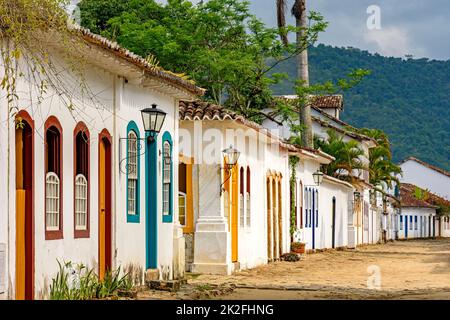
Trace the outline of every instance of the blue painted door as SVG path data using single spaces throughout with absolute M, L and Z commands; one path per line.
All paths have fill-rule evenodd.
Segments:
M 405 216 L 405 238 L 408 238 L 408 216 Z
M 157 212 L 158 208 L 157 197 L 157 141 L 155 136 L 154 141 L 148 141 L 146 144 L 146 265 L 147 269 L 155 269 L 158 267 L 157 260 Z

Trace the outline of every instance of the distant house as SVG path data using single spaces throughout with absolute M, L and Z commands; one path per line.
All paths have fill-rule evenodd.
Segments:
M 441 214 L 446 213 L 438 211 L 450 209 L 450 201 L 436 195 L 415 185 L 406 183 L 402 183 L 400 188 L 401 208 L 402 206 L 401 214 L 398 218 L 398 239 L 425 238 L 441 236 L 446 237 L 450 236 L 450 230 L 449 217 Z
M 353 189 L 349 197 L 349 202 L 347 207 L 350 212 L 348 216 L 348 228 L 347 245 L 350 247 L 355 247 L 362 244 L 375 243 L 381 239 L 381 222 L 376 210 L 370 204 L 370 192 L 374 187 L 369 182 L 369 170 L 357 170 L 351 173 L 354 178 Z M 313 135 L 321 139 L 328 139 L 327 131 L 330 129 L 342 135 L 345 142 L 352 140 L 357 141 L 359 146 L 363 150 L 364 155 L 361 159 L 362 163 L 368 167 L 369 163 L 369 149 L 376 147 L 376 140 L 356 132 L 355 128 L 339 119 L 340 113 L 343 109 L 343 95 L 329 95 L 325 96 L 311 96 L 311 113 L 313 125 L 312 127 Z M 292 135 L 288 124 L 281 124 L 270 119 L 266 119 L 262 124 L 269 129 L 280 133 L 281 136 L 287 139 Z M 288 102 L 292 102 L 296 100 L 298 96 L 292 95 L 278 97 Z
M 414 184 L 424 189 L 430 190 L 431 192 L 444 198 L 450 201 L 450 172 L 425 162 L 413 157 L 409 157 L 401 162 L 400 166 L 403 172 L 403 177 L 400 178 L 402 183 L 407 183 Z

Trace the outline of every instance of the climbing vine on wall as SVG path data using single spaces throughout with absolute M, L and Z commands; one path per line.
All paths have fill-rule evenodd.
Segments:
M 296 187 L 296 167 L 300 159 L 296 156 L 290 156 L 289 159 L 289 163 L 291 171 L 290 182 L 290 197 L 291 201 L 290 216 L 290 231 L 291 237 L 293 240 L 293 236 L 296 230 L 296 205 L 294 199 L 296 199 L 295 190 L 296 190 L 295 185 Z
M 72 112 L 75 108 L 76 94 L 82 93 L 84 99 L 94 97 L 90 92 L 83 78 L 83 56 L 73 54 L 79 47 L 81 42 L 75 40 L 74 35 L 75 31 L 65 9 L 69 2 L 65 0 L 0 0 L 0 98 L 6 100 L 10 116 L 14 116 L 20 108 L 34 107 L 40 105 L 52 88 L 52 94 L 59 97 L 60 102 Z M 58 62 L 50 55 L 57 52 L 61 59 Z M 67 77 L 70 72 L 71 77 Z

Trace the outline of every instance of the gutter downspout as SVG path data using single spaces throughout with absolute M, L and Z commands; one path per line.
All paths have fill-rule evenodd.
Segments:
M 12 285 L 10 279 L 11 275 L 10 270 L 11 261 L 10 238 L 10 216 L 13 211 L 10 207 L 11 203 L 10 198 L 10 171 L 11 167 L 10 162 L 10 157 L 11 131 L 9 122 L 10 118 L 9 105 L 7 111 L 7 122 L 6 120 L 7 128 L 7 169 L 6 173 L 7 177 L 7 206 L 8 210 L 7 217 L 7 260 L 5 264 L 5 268 L 7 268 L 7 273 L 5 269 L 5 279 L 7 290 L 6 295 L 8 300 L 12 299 L 12 289 L 10 285 Z
M 117 266 L 117 199 L 116 195 L 117 187 L 117 167 L 116 169 L 117 163 L 116 159 L 117 151 L 117 145 L 116 141 L 117 133 L 117 126 L 116 122 L 117 118 L 118 101 L 117 96 L 117 78 L 115 75 L 113 78 L 113 137 L 112 136 L 113 143 L 113 166 L 112 164 L 113 170 L 113 192 L 114 198 L 113 206 L 114 218 L 114 229 L 113 236 L 114 242 L 113 240 L 114 246 L 114 261 L 113 266 Z

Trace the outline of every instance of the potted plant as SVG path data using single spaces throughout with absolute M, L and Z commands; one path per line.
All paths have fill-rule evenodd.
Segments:
M 300 254 L 304 254 L 305 252 L 305 243 L 301 242 L 292 242 L 291 245 L 291 252 L 292 252 Z

